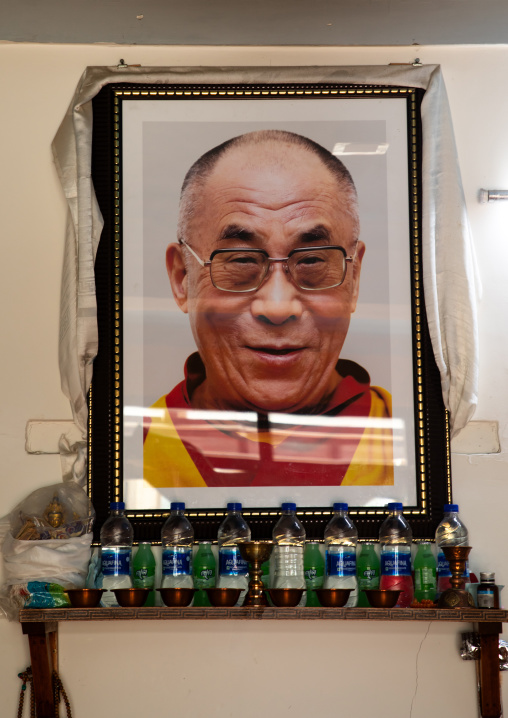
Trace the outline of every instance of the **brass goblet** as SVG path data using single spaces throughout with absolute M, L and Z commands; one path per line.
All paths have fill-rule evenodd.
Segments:
M 442 546 L 443 553 L 450 566 L 450 570 L 452 575 L 450 581 L 451 587 L 443 592 L 440 597 L 438 603 L 438 608 L 456 608 L 473 607 L 475 606 L 473 598 L 469 592 L 464 589 L 464 580 L 463 576 L 466 562 L 472 547 L 468 546 Z
M 264 591 L 264 585 L 261 578 L 262 571 L 261 565 L 270 558 L 273 547 L 273 541 L 251 541 L 247 542 L 242 542 L 238 544 L 242 558 L 250 564 L 249 573 L 251 577 L 247 593 L 242 606 L 268 606 L 269 604 Z

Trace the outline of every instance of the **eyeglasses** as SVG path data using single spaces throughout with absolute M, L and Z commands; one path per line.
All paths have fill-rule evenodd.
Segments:
M 325 290 L 340 286 L 345 280 L 348 262 L 353 262 L 353 256 L 348 257 L 345 249 L 340 246 L 308 247 L 294 249 L 284 258 L 272 258 L 264 249 L 250 248 L 218 249 L 214 250 L 207 261 L 202 260 L 184 240 L 179 240 L 189 251 L 202 267 L 210 267 L 210 275 L 213 285 L 220 290 L 230 292 L 249 292 L 257 290 L 266 278 L 272 263 L 282 263 L 286 271 L 299 289 L 310 291 Z

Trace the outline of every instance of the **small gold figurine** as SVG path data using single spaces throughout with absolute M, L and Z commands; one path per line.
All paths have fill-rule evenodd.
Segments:
M 48 505 L 44 512 L 43 516 L 50 526 L 54 528 L 59 528 L 64 522 L 64 510 L 62 505 L 59 501 L 57 496 L 54 496 Z

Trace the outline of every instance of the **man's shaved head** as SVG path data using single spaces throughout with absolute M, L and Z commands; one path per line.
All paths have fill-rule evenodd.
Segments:
M 222 158 L 238 149 L 258 146 L 260 150 L 269 148 L 272 143 L 280 148 L 286 145 L 288 149 L 292 147 L 302 149 L 318 157 L 324 166 L 336 180 L 340 202 L 344 211 L 353 219 L 355 228 L 355 241 L 359 237 L 359 224 L 357 192 L 351 175 L 343 163 L 329 151 L 314 141 L 299 134 L 280 130 L 262 130 L 248 133 L 230 139 L 205 153 L 194 163 L 185 176 L 181 192 L 177 235 L 178 239 L 188 241 L 192 239 L 189 235 L 189 226 L 199 203 L 199 198 L 207 181 Z M 280 153 L 273 153 L 274 168 L 280 160 Z M 266 152 L 259 152 L 263 157 L 263 162 L 266 162 Z M 302 164 L 302 173 L 306 169 Z

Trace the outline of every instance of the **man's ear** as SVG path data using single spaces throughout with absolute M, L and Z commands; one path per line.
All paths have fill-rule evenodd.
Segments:
M 360 279 L 361 267 L 363 258 L 365 251 L 365 245 L 363 241 L 358 240 L 356 247 L 355 257 L 353 261 L 353 281 L 351 299 L 351 313 L 355 312 L 359 295 Z
M 174 297 L 180 309 L 187 314 L 188 311 L 188 277 L 184 261 L 182 248 L 181 244 L 173 243 L 167 247 L 166 254 L 166 266 Z

